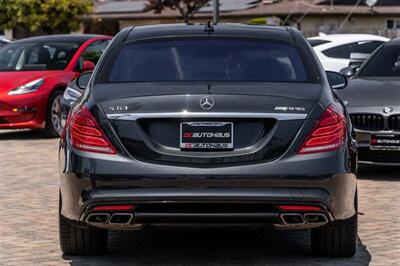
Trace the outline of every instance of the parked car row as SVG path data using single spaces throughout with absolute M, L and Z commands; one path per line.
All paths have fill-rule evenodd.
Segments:
M 390 40 L 387 38 L 375 35 L 363 34 L 334 34 L 328 35 L 324 34 L 320 34 L 320 36 L 308 38 L 309 43 L 313 47 L 325 70 L 338 72 L 344 68 L 354 63 L 362 62 L 380 46 Z
M 62 35 L 31 38 L 14 42 L 0 49 L 0 79 L 5 81 L 0 89 L 0 128 L 40 128 L 49 136 L 61 136 L 59 153 L 60 171 L 60 246 L 65 254 L 101 253 L 106 250 L 108 229 L 137 229 L 148 224 L 171 223 L 265 223 L 281 229 L 311 229 L 312 252 L 320 255 L 337 256 L 351 256 L 356 252 L 357 234 L 357 197 L 356 174 L 358 162 L 400 166 L 400 41 L 369 35 L 342 36 L 330 35 L 307 40 L 295 29 L 284 27 L 258 27 L 242 25 L 198 25 L 127 27 L 111 41 L 111 37 L 92 35 Z

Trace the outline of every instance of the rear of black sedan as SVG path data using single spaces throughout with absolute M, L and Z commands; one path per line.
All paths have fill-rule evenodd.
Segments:
M 324 72 L 308 44 L 296 29 L 281 27 L 260 27 L 240 25 L 162 25 L 126 28 L 116 36 L 97 66 L 83 95 L 70 113 L 60 144 L 60 239 L 62 251 L 66 254 L 99 253 L 106 250 L 108 229 L 135 229 L 147 224 L 182 223 L 200 223 L 269 224 L 281 229 L 311 229 L 313 251 L 317 254 L 333 256 L 351 256 L 355 253 L 357 233 L 356 151 L 347 114 L 331 90 Z M 336 77 L 336 88 L 345 86 L 345 81 L 331 72 L 330 77 Z

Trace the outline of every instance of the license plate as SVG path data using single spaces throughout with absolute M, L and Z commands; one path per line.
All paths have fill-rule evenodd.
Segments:
M 180 125 L 180 148 L 183 150 L 228 150 L 233 149 L 233 122 L 182 122 Z
M 396 150 L 400 151 L 400 135 L 373 135 L 371 136 L 370 149 L 373 150 Z

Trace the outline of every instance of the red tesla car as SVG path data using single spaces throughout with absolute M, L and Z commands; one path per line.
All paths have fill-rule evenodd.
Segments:
M 52 35 L 54 36 L 33 37 L 14 42 L 0 49 L 0 129 L 14 129 L 21 128 L 42 129 L 46 136 L 57 136 L 62 132 L 60 100 L 67 84 L 76 78 L 81 72 L 92 70 L 110 41 L 112 37 L 95 35 Z

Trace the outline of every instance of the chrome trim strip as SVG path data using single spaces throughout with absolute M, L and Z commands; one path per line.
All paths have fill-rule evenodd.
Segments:
M 376 146 L 374 145 L 369 147 L 371 151 L 400 151 L 400 147 L 396 147 L 388 146 L 389 147 L 381 146 Z
M 361 164 L 369 165 L 384 166 L 395 166 L 399 167 L 400 165 L 400 163 L 386 163 L 380 162 L 364 161 L 360 161 L 359 159 L 358 163 Z
M 301 113 L 265 113 L 227 112 L 182 112 L 176 112 L 154 113 L 129 113 L 111 114 L 107 114 L 108 119 L 123 120 L 129 120 L 134 121 L 138 119 L 145 118 L 182 118 L 186 117 L 195 118 L 273 118 L 279 120 L 296 120 L 305 119 L 307 116 L 307 114 Z
M 369 134 L 374 134 L 372 135 L 380 134 L 387 135 L 385 134 L 390 135 L 399 135 L 400 133 L 400 131 L 385 130 L 377 131 L 364 130 L 358 129 L 354 129 L 356 133 Z

